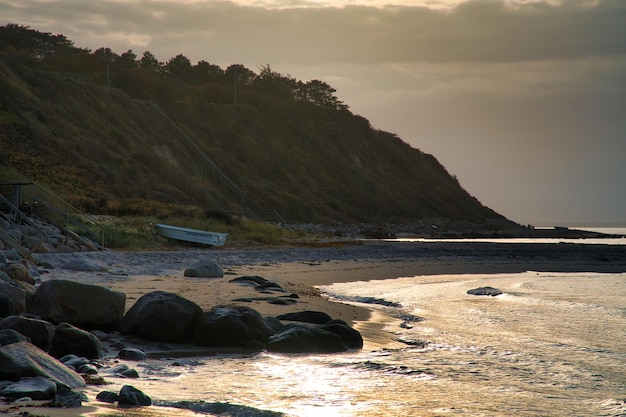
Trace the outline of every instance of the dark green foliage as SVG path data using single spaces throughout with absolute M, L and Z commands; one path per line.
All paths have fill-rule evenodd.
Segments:
M 435 158 L 409 146 L 395 135 L 373 129 L 367 120 L 351 113 L 334 95 L 335 89 L 320 80 L 304 82 L 282 75 L 265 65 L 258 74 L 236 63 L 225 70 L 204 60 L 193 65 L 182 53 L 162 64 L 147 50 L 140 59 L 131 49 L 119 56 L 106 47 L 92 52 L 75 48 L 70 40 L 15 25 L 0 26 L 0 165 L 3 172 L 18 172 L 24 178 L 46 184 L 84 211 L 124 215 L 182 215 L 193 212 L 238 214 L 276 221 L 276 212 L 287 222 L 400 222 L 437 217 L 458 220 L 480 221 L 501 217 L 469 195 Z

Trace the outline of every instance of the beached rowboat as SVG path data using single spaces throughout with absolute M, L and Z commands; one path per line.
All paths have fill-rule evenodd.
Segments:
M 156 224 L 155 227 L 157 232 L 161 235 L 168 238 L 178 240 L 214 246 L 222 246 L 225 242 L 227 235 L 228 234 L 180 227 L 162 224 Z

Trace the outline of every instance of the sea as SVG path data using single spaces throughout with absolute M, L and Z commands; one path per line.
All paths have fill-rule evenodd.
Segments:
M 626 273 L 558 273 L 527 271 L 522 273 L 409 276 L 400 278 L 335 284 L 319 287 L 329 299 L 369 307 L 374 314 L 391 318 L 383 324 L 391 343 L 383 344 L 366 339 L 376 322 L 356 323 L 366 338 L 363 350 L 331 355 L 289 355 L 265 353 L 147 361 L 135 365 L 142 378 L 131 381 L 134 386 L 149 394 L 159 406 L 182 407 L 203 415 L 218 403 L 245 406 L 229 408 L 232 416 L 263 416 L 280 415 L 305 417 L 322 416 L 569 416 L 626 416 Z M 494 297 L 468 295 L 467 290 L 485 286 L 497 288 L 503 293 Z M 622 237 L 611 244 L 626 244 Z

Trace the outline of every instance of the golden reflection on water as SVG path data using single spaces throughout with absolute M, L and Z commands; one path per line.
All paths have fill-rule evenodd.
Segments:
M 626 274 L 540 274 L 530 273 L 482 276 L 464 275 L 408 278 L 395 280 L 332 285 L 324 290 L 347 296 L 373 296 L 402 303 L 403 312 L 421 316 L 425 320 L 413 323 L 411 329 L 400 328 L 398 319 L 385 322 L 391 338 L 429 342 L 423 346 L 410 347 L 397 341 L 382 349 L 385 339 L 367 340 L 364 350 L 335 355 L 278 355 L 263 353 L 249 357 L 230 356 L 195 359 L 176 367 L 166 360 L 134 364 L 142 376 L 136 380 L 117 380 L 116 384 L 130 383 L 154 398 L 168 400 L 194 400 L 230 402 L 302 417 L 363 416 L 626 416 Z M 468 296 L 466 290 L 485 285 L 500 288 L 506 295 L 493 298 Z M 376 334 L 376 324 L 361 323 L 363 335 Z

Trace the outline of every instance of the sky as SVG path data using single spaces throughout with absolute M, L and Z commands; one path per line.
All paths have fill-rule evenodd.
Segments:
M 0 24 L 17 23 L 44 32 L 66 35 L 76 46 L 93 50 L 106 46 L 119 54 L 131 49 L 140 57 L 147 49 L 163 62 L 181 53 L 194 63 L 203 60 L 223 68 L 240 63 L 256 72 L 268 64 L 274 71 L 305 81 L 316 79 L 327 82 L 352 112 L 368 119 L 374 128 L 394 133 L 415 148 L 435 156 L 472 196 L 514 222 L 539 226 L 626 225 L 626 0 L 252 0 L 226 1 L 198 0 L 0 0 Z

